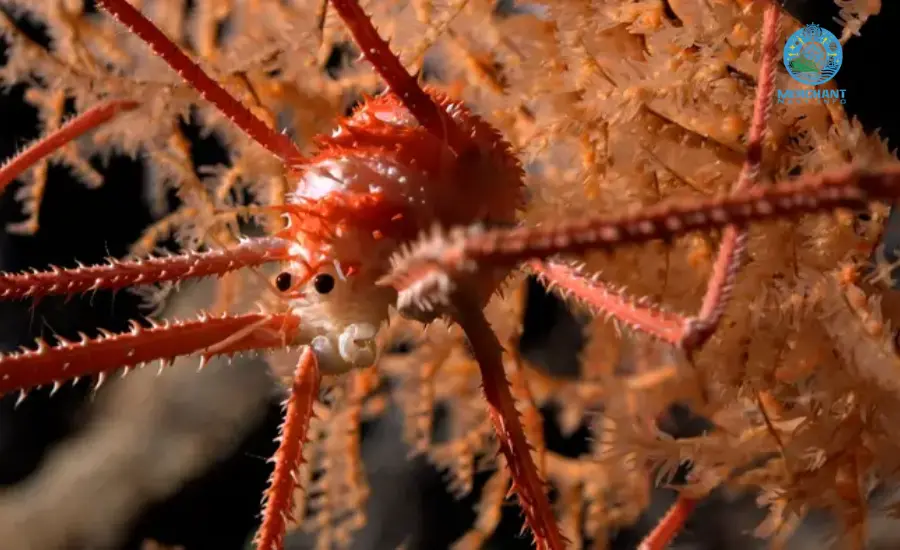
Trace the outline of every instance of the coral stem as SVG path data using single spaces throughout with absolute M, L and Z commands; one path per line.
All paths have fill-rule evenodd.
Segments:
M 526 439 L 504 370 L 502 359 L 502 348 L 480 308 L 469 303 L 464 296 L 458 296 L 455 302 L 456 320 L 463 329 L 469 341 L 481 371 L 484 393 L 488 403 L 490 416 L 512 477 L 513 489 L 519 496 L 520 506 L 525 513 L 527 524 L 533 532 L 538 549 L 562 550 L 565 546 L 563 538 L 558 528 L 544 484 L 537 471 L 531 455 L 531 448 Z
M 392 91 L 422 126 L 435 136 L 446 140 L 452 150 L 459 154 L 466 150 L 471 140 L 465 136 L 451 118 L 421 88 L 415 78 L 410 75 L 384 39 L 380 36 L 367 15 L 356 0 L 331 0 L 331 4 L 344 22 L 363 54 L 382 77 Z
M 148 329 L 133 321 L 131 332 L 120 334 L 105 332 L 93 339 L 82 336 L 81 341 L 71 342 L 61 339 L 59 344 L 52 346 L 39 339 L 37 348 L 0 356 L 0 395 L 16 389 L 24 390 L 86 376 L 102 375 L 123 368 L 129 368 L 160 359 L 166 364 L 178 356 L 200 354 L 204 360 L 212 356 L 251 350 L 278 348 L 289 345 L 300 324 L 299 318 L 292 315 L 258 313 L 215 317 L 200 316 L 197 320 L 154 323 Z
M 275 465 L 265 497 L 263 519 L 255 540 L 257 550 L 282 550 L 287 521 L 292 519 L 292 510 L 299 469 L 303 462 L 303 447 L 307 440 L 307 433 L 313 414 L 313 406 L 319 392 L 321 377 L 316 356 L 310 347 L 306 347 L 301 356 L 294 375 L 289 397 L 286 402 L 285 418 L 280 429 L 279 440 L 279 447 L 273 458 Z
M 28 273 L 0 273 L 0 298 L 8 300 L 30 298 L 36 299 L 50 295 L 70 295 L 103 289 L 116 290 L 136 285 L 142 285 L 224 274 L 239 269 L 288 259 L 290 243 L 282 239 L 249 239 L 231 248 L 204 252 L 189 252 L 177 255 L 124 261 L 110 259 L 108 265 L 86 266 L 69 269 L 53 268 L 49 271 Z
M 756 184 L 760 173 L 763 140 L 772 106 L 772 98 L 774 93 L 776 53 L 780 8 L 775 2 L 769 2 L 764 14 L 760 65 L 752 120 L 748 140 L 746 157 L 733 192 L 740 192 Z M 724 229 L 719 249 L 698 315 L 689 326 L 694 333 L 688 339 L 696 346 L 701 345 L 714 331 L 723 315 L 746 250 L 746 230 L 730 225 Z
M 208 75 L 159 29 L 139 11 L 124 0 L 97 0 L 97 4 L 144 41 L 160 57 L 205 99 L 214 105 L 252 139 L 290 166 L 302 165 L 305 160 L 299 149 L 288 136 L 272 129 Z
M 57 130 L 36 141 L 6 164 L 0 170 L 0 194 L 4 191 L 8 184 L 36 163 L 87 132 L 110 120 L 122 112 L 135 109 L 139 105 L 136 101 L 124 100 L 114 100 L 92 108 L 74 117 Z

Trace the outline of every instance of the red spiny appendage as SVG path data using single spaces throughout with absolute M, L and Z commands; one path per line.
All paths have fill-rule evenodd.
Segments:
M 319 391 L 321 376 L 315 355 L 311 348 L 307 347 L 302 354 L 295 372 L 289 397 L 286 403 L 286 412 L 279 436 L 279 447 L 273 458 L 275 465 L 265 497 L 262 522 L 255 539 L 256 548 L 260 550 L 282 550 L 288 520 L 293 520 L 292 511 L 299 470 L 303 462 L 303 447 L 307 440 L 307 433 L 313 414 L 313 406 Z
M 374 27 L 370 19 L 360 6 L 357 0 L 331 0 L 332 5 L 346 25 L 361 51 L 386 82 L 389 88 L 402 102 L 419 123 L 435 136 L 446 140 L 452 150 L 460 155 L 469 148 L 470 141 L 460 130 L 449 115 L 421 88 L 415 78 L 413 78 Z
M 247 240 L 231 248 L 204 252 L 189 252 L 177 255 L 123 261 L 112 259 L 105 265 L 80 267 L 68 269 L 52 268 L 48 271 L 25 273 L 0 273 L 0 299 L 40 298 L 49 295 L 70 295 L 98 290 L 115 290 L 133 286 L 225 274 L 239 269 L 289 259 L 290 242 L 279 239 L 268 238 Z
M 793 217 L 807 213 L 843 207 L 860 207 L 873 200 L 892 200 L 900 196 L 900 164 L 892 164 L 878 171 L 849 167 L 824 174 L 810 175 L 764 188 L 757 187 L 730 196 L 697 200 L 668 201 L 632 214 L 620 217 L 593 217 L 536 228 L 522 227 L 511 229 L 456 229 L 448 233 L 425 234 L 415 245 L 405 247 L 392 261 L 394 269 L 380 282 L 400 290 L 399 304 L 446 302 L 446 292 L 452 289 L 451 281 L 485 267 L 507 267 L 530 259 L 545 258 L 558 254 L 581 253 L 593 249 L 611 249 L 619 246 L 669 238 L 692 231 L 731 225 L 743 226 L 755 221 Z
M 639 545 L 638 550 L 665 550 L 683 528 L 687 520 L 697 505 L 698 500 L 680 494 L 676 501 L 666 513 L 656 526 Z
M 121 112 L 131 110 L 139 106 L 137 102 L 129 100 L 114 100 L 90 109 L 74 117 L 57 130 L 35 142 L 0 168 L 0 194 L 9 183 L 33 165 L 84 134 L 111 119 Z
M 780 8 L 774 1 L 767 5 L 764 15 L 761 55 L 752 122 L 749 133 L 746 157 L 737 182 L 732 191 L 739 192 L 756 184 L 759 175 L 762 156 L 763 140 L 772 106 L 775 83 L 775 70 Z M 691 324 L 691 330 L 696 333 L 689 339 L 699 346 L 713 332 L 724 312 L 746 249 L 746 231 L 729 225 L 723 233 L 718 252 L 698 316 Z
M 94 338 L 83 336 L 81 341 L 71 342 L 58 337 L 59 344 L 52 346 L 39 339 L 37 349 L 26 349 L 20 352 L 0 355 L 0 395 L 18 389 L 23 391 L 40 386 L 60 383 L 66 380 L 98 375 L 102 378 L 111 371 L 139 366 L 155 360 L 162 360 L 166 365 L 179 356 L 199 354 L 204 362 L 209 357 L 252 350 L 281 348 L 291 344 L 300 324 L 299 318 L 292 315 L 256 313 L 215 317 L 205 315 L 195 320 L 153 323 L 147 329 L 133 320 L 131 332 L 119 334 L 102 331 L 101 336 Z
M 483 389 L 489 408 L 489 413 L 512 478 L 512 489 L 518 495 L 520 507 L 525 513 L 527 525 L 531 529 L 538 549 L 561 550 L 565 548 L 565 539 L 561 534 L 550 504 L 544 481 L 540 478 L 531 455 L 531 447 L 526 438 L 504 369 L 502 358 L 502 347 L 479 307 L 456 302 L 456 320 L 465 332 L 481 370 Z
M 658 308 L 651 307 L 633 299 L 623 292 L 611 288 L 600 280 L 587 278 L 578 269 L 555 262 L 543 262 L 535 260 L 528 263 L 528 267 L 545 285 L 548 290 L 558 290 L 564 298 L 573 298 L 591 310 L 592 314 L 603 314 L 632 328 L 674 345 L 680 344 L 683 338 L 687 320 L 681 316 Z
M 303 164 L 305 160 L 299 149 L 288 136 L 272 129 L 207 74 L 158 28 L 125 0 L 98 0 L 97 4 L 144 41 L 159 56 L 205 99 L 213 104 L 251 138 L 276 156 L 289 166 Z

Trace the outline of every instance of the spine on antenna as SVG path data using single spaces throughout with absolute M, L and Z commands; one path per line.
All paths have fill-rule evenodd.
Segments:
M 39 298 L 50 295 L 72 295 L 97 290 L 115 290 L 137 285 L 142 285 L 224 274 L 228 272 L 265 263 L 286 260 L 289 256 L 289 242 L 278 239 L 254 239 L 243 242 L 232 248 L 205 252 L 191 252 L 178 255 L 123 261 L 111 259 L 106 265 L 80 267 L 69 269 L 53 268 L 49 271 L 26 273 L 0 273 L 0 298 L 9 299 Z

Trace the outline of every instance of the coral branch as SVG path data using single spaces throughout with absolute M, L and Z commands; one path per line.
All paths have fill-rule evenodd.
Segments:
M 534 535 L 538 549 L 562 550 L 565 546 L 563 538 L 558 528 L 544 485 L 537 471 L 520 421 L 503 367 L 501 346 L 480 308 L 467 302 L 464 296 L 458 296 L 454 301 L 457 321 L 463 329 L 469 341 L 481 371 L 484 393 L 488 403 L 490 416 L 511 474 L 513 489 L 519 497 L 519 504 L 525 514 L 527 523 Z
M 138 366 L 148 362 L 162 359 L 165 366 L 178 356 L 200 354 L 203 362 L 212 356 L 259 349 L 279 348 L 291 344 L 300 323 L 299 318 L 292 315 L 255 313 L 251 314 L 214 317 L 202 316 L 195 320 L 154 323 L 148 329 L 133 321 L 130 333 L 114 334 L 104 331 L 101 336 L 92 339 L 85 336 L 78 343 L 61 339 L 58 345 L 52 346 L 38 339 L 37 348 L 0 356 L 0 395 L 16 389 L 26 390 L 48 384 L 58 385 L 65 380 L 97 375 L 104 376 L 110 371 Z
M 205 99 L 214 105 L 252 139 L 275 155 L 290 167 L 304 163 L 304 158 L 299 149 L 287 135 L 278 132 L 268 126 L 208 75 L 158 28 L 125 0 L 98 0 L 97 4 L 144 41 L 160 57 Z
M 680 494 L 676 501 L 659 522 L 656 526 L 639 545 L 638 550 L 665 550 L 669 545 L 683 528 L 685 523 L 697 505 L 698 500 Z
M 299 468 L 303 462 L 303 447 L 307 440 L 307 433 L 313 413 L 313 405 L 318 395 L 321 379 L 317 360 L 311 348 L 307 346 L 302 354 L 295 372 L 291 389 L 286 405 L 285 417 L 279 433 L 279 447 L 273 458 L 275 465 L 265 497 L 263 519 L 255 540 L 256 548 L 260 550 L 281 550 L 288 520 L 292 520 L 292 509 Z
M 57 130 L 35 142 L 0 168 L 0 193 L 2 193 L 9 183 L 33 165 L 89 131 L 110 120 L 122 112 L 135 109 L 139 105 L 136 101 L 124 100 L 114 100 L 90 109 L 74 117 Z
M 764 12 L 760 67 L 758 76 L 753 118 L 751 122 L 746 157 L 733 192 L 740 192 L 756 184 L 759 176 L 762 153 L 762 144 L 772 106 L 775 82 L 776 51 L 780 13 L 780 7 L 771 1 Z M 746 231 L 731 225 L 725 227 L 719 249 L 698 315 L 689 326 L 692 333 L 688 339 L 696 346 L 701 345 L 714 331 L 723 315 L 746 250 Z
M 755 188 L 731 196 L 698 200 L 671 201 L 622 217 L 595 217 L 538 228 L 521 227 L 512 229 L 455 229 L 447 236 L 439 230 L 423 237 L 411 247 L 407 247 L 392 259 L 393 269 L 379 284 L 392 285 L 401 292 L 399 299 L 401 309 L 415 302 L 446 303 L 445 294 L 453 288 L 451 282 L 468 273 L 487 267 L 507 267 L 529 259 L 544 258 L 558 254 L 578 253 L 593 249 L 605 249 L 657 239 L 667 239 L 679 234 L 733 224 L 742 226 L 755 221 L 797 216 L 801 214 L 842 207 L 860 206 L 872 200 L 897 198 L 900 194 L 900 164 L 893 164 L 877 171 L 851 167 L 823 174 L 806 176 L 766 188 Z M 439 293 L 426 297 L 422 292 Z
M 7 299 L 39 298 L 50 295 L 70 295 L 103 289 L 116 290 L 132 286 L 182 280 L 223 274 L 240 269 L 288 259 L 290 243 L 279 239 L 254 239 L 245 241 L 232 248 L 202 252 L 189 252 L 177 255 L 124 261 L 110 259 L 108 265 L 86 266 L 69 269 L 52 268 L 48 271 L 27 273 L 0 273 L 0 298 Z
M 384 39 L 380 37 L 369 18 L 356 0 L 331 0 L 332 5 L 346 25 L 363 54 L 387 83 L 390 89 L 423 127 L 435 136 L 446 140 L 452 150 L 459 154 L 467 150 L 471 140 L 465 136 L 451 118 L 421 88 L 415 78 L 410 75 Z

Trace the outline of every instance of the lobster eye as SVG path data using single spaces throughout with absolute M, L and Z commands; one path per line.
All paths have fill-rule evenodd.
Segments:
M 320 274 L 315 277 L 313 284 L 316 291 L 321 294 L 327 294 L 332 291 L 335 285 L 335 281 L 333 276 L 329 274 Z
M 286 292 L 291 288 L 292 284 L 292 275 L 288 272 L 282 272 L 276 277 L 275 281 L 275 285 L 278 290 L 282 292 Z

